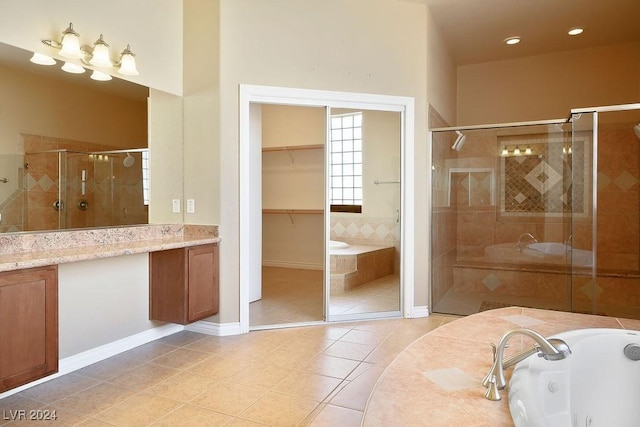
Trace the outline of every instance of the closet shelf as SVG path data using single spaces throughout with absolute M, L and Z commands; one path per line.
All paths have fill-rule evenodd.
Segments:
M 321 214 L 325 213 L 323 209 L 263 209 L 262 212 L 264 214 Z
M 317 144 L 313 145 L 298 145 L 290 146 L 268 147 L 263 147 L 262 150 L 264 152 L 287 151 L 307 150 L 318 149 L 324 149 L 324 144 Z

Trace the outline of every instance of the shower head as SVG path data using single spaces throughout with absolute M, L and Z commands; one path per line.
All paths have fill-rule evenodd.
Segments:
M 640 139 L 640 123 L 634 126 L 634 131 L 637 137 Z
M 135 162 L 135 158 L 130 154 L 132 153 L 127 153 L 127 155 L 123 160 L 123 166 L 127 168 L 132 167 Z
M 462 149 L 466 139 L 466 134 L 465 136 L 462 132 L 455 130 L 456 134 L 458 135 L 455 142 L 454 143 L 451 148 L 454 150 L 459 151 Z

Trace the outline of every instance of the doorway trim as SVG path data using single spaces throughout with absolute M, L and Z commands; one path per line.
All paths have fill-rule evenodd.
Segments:
M 405 318 L 412 317 L 414 294 L 414 240 L 413 236 L 414 224 L 414 123 L 415 119 L 414 98 L 397 96 L 316 90 L 241 84 L 239 90 L 239 208 L 240 212 L 239 219 L 239 265 L 240 293 L 239 297 L 240 333 L 249 333 L 249 294 L 250 284 L 256 280 L 261 280 L 258 275 L 261 270 L 261 248 L 254 247 L 262 240 L 261 227 L 256 227 L 256 219 L 261 213 L 261 188 L 254 183 L 260 182 L 258 176 L 262 174 L 261 167 L 255 167 L 255 162 L 261 152 L 261 147 L 252 146 L 250 137 L 251 119 L 251 104 L 269 104 L 340 108 L 356 108 L 402 112 L 401 137 L 401 258 L 400 273 L 403 281 L 402 292 L 402 313 Z

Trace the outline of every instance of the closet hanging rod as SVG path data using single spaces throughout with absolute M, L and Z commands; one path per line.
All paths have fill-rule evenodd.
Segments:
M 374 183 L 375 185 L 384 184 L 400 184 L 401 182 L 400 180 L 390 181 L 383 181 L 375 180 Z

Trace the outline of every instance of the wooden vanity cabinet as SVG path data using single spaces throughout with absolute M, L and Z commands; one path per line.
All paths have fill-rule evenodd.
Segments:
M 183 248 L 151 252 L 149 256 L 150 274 L 150 319 L 180 324 L 187 324 L 217 314 L 219 302 L 218 249 L 218 244 L 207 244 Z
M 54 373 L 58 371 L 58 306 L 57 265 L 48 267 L 25 269 L 0 273 L 0 393 Z

